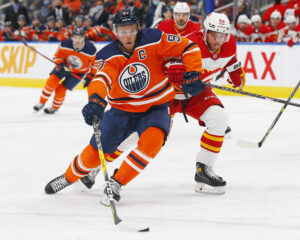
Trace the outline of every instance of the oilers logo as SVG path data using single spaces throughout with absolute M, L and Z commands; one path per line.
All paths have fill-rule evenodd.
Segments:
M 81 68 L 83 64 L 80 58 L 76 56 L 72 55 L 71 55 L 69 56 L 68 57 L 68 61 L 70 65 L 73 69 L 79 69 Z
M 141 63 L 132 63 L 125 68 L 120 75 L 119 79 L 119 83 L 122 88 L 125 92 L 132 93 L 138 93 L 146 89 L 149 83 L 150 79 L 149 69 L 143 64 Z

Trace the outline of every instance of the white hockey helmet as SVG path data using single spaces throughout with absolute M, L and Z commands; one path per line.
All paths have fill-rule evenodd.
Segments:
M 260 16 L 261 15 L 255 14 L 257 15 L 253 15 L 251 18 L 251 21 L 252 23 L 257 22 L 262 22 L 262 20 Z
M 297 20 L 295 16 L 293 15 L 288 15 L 285 19 L 285 23 L 288 24 L 293 23 L 297 23 Z
M 282 17 L 281 13 L 277 10 L 276 10 L 274 11 L 273 11 L 270 17 L 270 19 L 274 19 L 272 18 L 276 19 L 277 18 L 281 20 L 282 18 Z
M 187 22 L 184 24 L 185 25 L 180 27 L 185 27 L 190 17 L 190 8 L 186 2 L 177 2 L 174 7 L 173 10 L 173 17 L 175 22 L 177 26 L 179 25 L 177 21 L 176 20 L 175 14 L 178 13 L 187 13 L 188 15 Z
M 177 2 L 174 6 L 173 11 L 174 15 L 176 13 L 189 13 L 190 15 L 190 8 L 186 2 Z
M 242 23 L 251 24 L 251 22 L 247 15 L 243 14 L 244 15 L 240 15 L 238 18 L 237 22 L 238 24 Z
M 230 23 L 228 17 L 224 14 L 212 12 L 206 17 L 203 23 L 203 24 L 205 32 L 206 35 L 208 31 L 212 31 L 217 32 L 224 33 L 226 34 L 226 38 L 225 41 L 229 41 L 230 35 Z

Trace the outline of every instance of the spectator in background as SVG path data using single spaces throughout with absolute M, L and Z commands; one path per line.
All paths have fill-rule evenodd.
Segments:
M 263 25 L 262 20 L 260 16 L 261 15 L 253 15 L 251 18 L 251 22 L 254 28 L 254 31 L 251 36 L 251 42 L 264 42 L 264 41 L 266 34 L 270 32 L 270 28 L 264 24 Z
M 81 0 L 64 0 L 63 6 L 69 9 L 75 13 L 76 14 L 78 14 L 80 12 L 80 8 L 82 4 Z
M 146 27 L 151 27 L 152 23 L 153 25 L 154 13 L 157 7 L 160 2 L 160 0 L 152 0 L 152 2 L 150 6 L 149 7 L 146 20 Z
M 11 5 L 5 9 L 4 14 L 5 14 L 5 18 L 4 21 L 6 22 L 10 21 L 11 22 L 14 29 L 17 29 L 19 26 L 17 22 L 18 16 L 23 15 L 25 18 L 26 22 L 29 22 L 28 11 L 26 7 L 19 3 L 19 0 L 11 0 L 12 5 Z
M 111 31 L 113 31 L 113 21 L 114 15 L 112 14 L 110 14 L 108 18 L 107 22 L 103 23 L 102 26 L 110 30 Z
M 63 1 L 61 0 L 54 0 L 54 5 L 52 9 L 48 15 L 49 16 L 53 16 L 54 18 L 55 19 L 62 18 L 65 23 L 65 24 L 69 25 L 70 23 L 69 13 L 67 8 L 65 7 L 63 7 Z
M 50 0 L 44 0 L 43 3 L 43 5 L 39 11 L 37 15 L 39 18 L 41 22 L 41 23 L 45 24 L 47 21 L 48 16 L 49 16 L 52 9 L 52 4 Z
M 157 28 L 157 27 L 162 21 L 169 20 L 173 18 L 173 13 L 172 9 L 168 7 L 164 7 L 163 10 L 163 17 L 159 18 L 154 22 L 153 23 L 151 27 L 152 28 Z
M 125 7 L 126 10 L 129 10 L 133 12 L 136 17 L 137 15 L 139 22 L 140 26 L 142 26 L 143 22 L 143 8 L 139 7 L 136 7 L 141 4 L 139 3 L 140 4 L 136 4 L 136 0 L 128 0 L 128 3 Z
M 99 19 L 101 15 L 104 10 L 104 1 L 102 0 L 97 0 L 96 3 L 96 5 L 90 9 L 89 16 L 91 16 L 93 20 L 93 23 L 96 23 L 98 19 Z
M 94 16 L 94 21 L 95 19 L 97 20 L 93 22 L 97 25 L 101 25 L 107 21 L 109 15 L 112 14 L 115 8 L 115 7 L 112 3 L 107 1 L 104 5 L 104 9 L 103 10 L 99 16 L 100 17 Z
M 270 19 L 270 24 L 267 26 L 270 28 L 270 32 L 267 35 L 265 39 L 265 42 L 278 42 L 279 30 L 283 29 L 286 25 L 282 20 L 282 16 L 280 12 L 276 10 L 271 14 Z
M 233 34 L 238 42 L 250 42 L 251 40 L 251 36 L 254 32 L 254 28 L 251 24 L 251 22 L 247 15 L 240 15 L 237 21 L 235 32 L 233 32 Z
M 91 5 L 89 0 L 82 0 L 82 3 L 80 7 L 79 14 L 86 16 L 89 14 L 90 9 Z
M 282 16 L 284 16 L 286 8 L 281 2 L 281 0 L 274 0 L 274 5 L 272 6 L 268 9 L 266 11 L 262 16 L 262 18 L 263 22 L 267 22 L 270 21 L 271 15 L 276 9 L 281 15 Z

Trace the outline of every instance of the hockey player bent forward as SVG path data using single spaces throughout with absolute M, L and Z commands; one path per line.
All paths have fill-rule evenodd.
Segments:
M 173 35 L 166 34 L 157 29 L 147 29 L 139 30 L 137 17 L 128 9 L 117 13 L 114 19 L 114 29 L 117 39 L 99 51 L 96 58 L 101 59 L 98 71 L 88 87 L 89 101 L 82 110 L 84 118 L 87 124 L 92 125 L 92 116 L 96 115 L 100 121 L 99 127 L 103 150 L 105 154 L 113 153 L 122 141 L 132 133 L 137 132 L 139 136 L 137 147 L 130 152 L 119 168 L 110 179 L 114 198 L 117 202 L 120 198 L 119 192 L 121 187 L 127 184 L 140 173 L 158 153 L 162 147 L 170 129 L 171 118 L 168 112 L 169 102 L 175 95 L 174 88 L 168 81 L 163 71 L 162 62 L 165 57 L 180 57 L 186 70 L 183 81 L 183 90 L 185 94 L 196 95 L 205 89 L 205 85 L 199 77 L 202 69 L 201 53 L 198 46 L 188 39 Z M 49 182 L 44 189 L 47 194 L 54 194 L 85 176 L 93 169 L 100 165 L 100 161 L 94 135 L 89 144 L 72 162 L 64 174 Z M 104 113 L 107 103 L 106 96 L 112 108 Z
M 226 112 L 222 103 L 210 87 L 196 96 L 186 96 L 181 86 L 183 77 L 184 68 L 180 62 L 171 62 L 168 69 L 169 81 L 175 85 L 176 93 L 175 100 L 170 102 L 170 115 L 180 112 L 186 114 L 198 120 L 200 125 L 206 128 L 202 135 L 199 150 L 196 157 L 196 171 L 195 178 L 196 184 L 195 191 L 200 192 L 220 194 L 225 192 L 226 181 L 214 173 L 213 168 L 221 150 L 226 129 L 228 125 L 228 117 Z M 245 83 L 245 74 L 240 62 L 236 59 L 236 44 L 233 36 L 230 35 L 230 24 L 226 15 L 212 12 L 206 18 L 204 22 L 204 30 L 196 31 L 186 37 L 198 44 L 202 54 L 203 74 L 201 77 L 205 83 L 215 76 L 224 68 L 229 74 L 230 80 L 228 80 L 233 86 L 242 89 Z
M 52 107 L 46 108 L 43 111 L 48 114 L 54 114 L 62 105 L 64 101 L 67 89 L 72 90 L 78 85 L 81 80 L 85 81 L 84 87 L 88 85 L 96 71 L 95 63 L 96 49 L 93 43 L 85 39 L 83 30 L 79 28 L 75 28 L 70 39 L 67 39 L 61 42 L 54 56 L 54 60 L 57 65 L 52 71 L 42 91 L 39 102 L 32 108 L 36 111 L 40 111 L 45 105 L 51 94 L 55 91 Z M 63 78 L 64 80 L 60 83 Z

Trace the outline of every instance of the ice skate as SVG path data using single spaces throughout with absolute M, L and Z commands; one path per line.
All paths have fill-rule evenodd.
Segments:
M 196 184 L 195 191 L 201 193 L 220 194 L 224 194 L 225 192 L 226 181 L 225 181 L 220 177 L 215 174 L 212 169 L 212 168 L 202 163 L 198 162 L 196 164 L 196 171 L 195 178 Z
M 51 107 L 49 108 L 45 108 L 44 111 L 46 114 L 53 114 L 59 109 L 55 109 Z
M 100 170 L 100 167 L 93 169 L 88 175 L 80 179 L 79 182 L 84 185 L 85 189 L 82 189 L 83 191 L 87 189 L 91 189 L 92 187 L 95 183 L 95 181 L 96 177 Z
M 231 138 L 231 133 L 232 131 L 230 127 L 228 126 L 225 132 L 225 137 L 227 138 Z
M 40 102 L 38 103 L 37 104 L 33 106 L 33 109 L 37 112 L 41 110 L 44 106 L 46 104 L 41 104 Z
M 119 202 L 121 197 L 120 195 L 121 187 L 122 185 L 114 179 L 113 175 L 109 180 L 110 185 L 112 193 L 107 191 L 108 185 L 107 187 L 108 183 L 107 182 L 104 190 L 105 196 L 101 201 L 100 203 L 103 205 L 108 206 L 110 206 L 109 199 L 108 195 L 112 194 L 112 196 L 115 201 Z
M 45 188 L 45 193 L 48 194 L 53 194 L 59 191 L 60 191 L 68 186 L 72 184 L 66 180 L 65 176 L 64 174 L 54 179 L 47 184 Z

